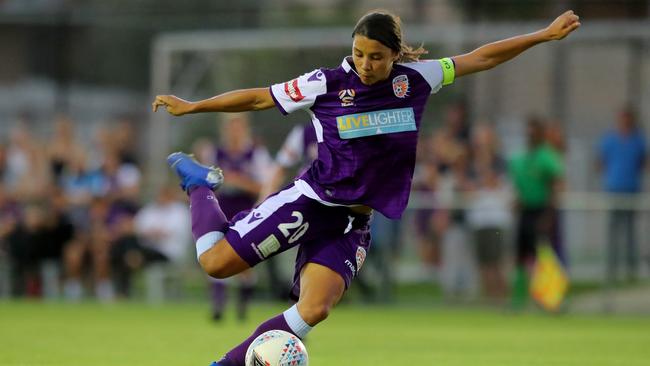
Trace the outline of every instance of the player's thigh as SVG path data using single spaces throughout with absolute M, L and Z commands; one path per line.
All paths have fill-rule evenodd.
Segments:
M 342 236 L 350 222 L 347 208 L 326 206 L 312 199 L 305 196 L 292 185 L 274 195 L 269 197 L 252 211 L 240 213 L 235 217 L 225 236 L 234 249 L 251 267 L 271 257 L 302 243 L 307 243 L 318 238 L 337 234 Z

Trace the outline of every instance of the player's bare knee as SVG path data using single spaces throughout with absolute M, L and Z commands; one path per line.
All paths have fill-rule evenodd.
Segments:
M 331 306 L 324 304 L 313 304 L 299 307 L 300 313 L 306 323 L 312 326 L 321 322 L 327 318 L 331 310 Z
M 199 262 L 205 273 L 214 278 L 220 279 L 224 279 L 229 277 L 233 275 L 232 271 L 229 267 L 226 261 L 218 257 L 213 256 L 209 253 L 205 253 L 199 257 Z

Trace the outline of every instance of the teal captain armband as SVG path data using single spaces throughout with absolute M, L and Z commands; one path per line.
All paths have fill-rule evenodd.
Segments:
M 455 78 L 455 68 L 453 60 L 450 58 L 445 58 L 438 60 L 442 68 L 443 76 L 443 80 L 442 85 L 445 86 L 453 83 Z

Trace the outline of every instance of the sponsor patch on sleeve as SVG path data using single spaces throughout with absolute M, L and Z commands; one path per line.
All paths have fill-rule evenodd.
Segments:
M 284 88 L 285 94 L 289 97 L 295 102 L 299 102 L 304 99 L 304 97 L 301 92 L 298 85 L 298 79 L 294 79 L 292 80 L 284 83 Z

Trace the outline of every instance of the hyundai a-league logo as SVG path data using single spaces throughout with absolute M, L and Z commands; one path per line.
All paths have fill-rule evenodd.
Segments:
M 409 89 L 409 84 L 408 77 L 405 75 L 398 75 L 393 79 L 392 83 L 394 94 L 396 97 L 400 98 L 404 98 L 407 96 Z

